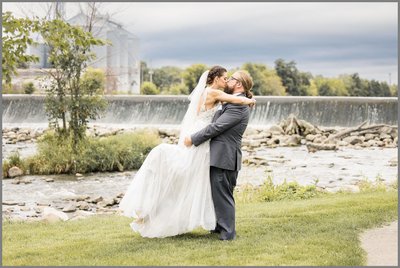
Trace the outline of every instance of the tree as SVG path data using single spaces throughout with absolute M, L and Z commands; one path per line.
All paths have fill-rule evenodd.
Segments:
M 50 21 L 42 20 L 40 28 L 45 44 L 52 48 L 49 55 L 49 59 L 53 66 L 54 70 L 47 72 L 51 82 L 46 91 L 46 111 L 49 118 L 49 125 L 55 129 L 61 138 L 70 134 L 72 135 L 73 149 L 76 153 L 78 142 L 84 139 L 88 121 L 90 119 L 97 119 L 102 111 L 106 109 L 106 102 L 101 95 L 102 93 L 101 82 L 94 79 L 88 79 L 89 73 L 82 80 L 82 75 L 86 70 L 87 65 L 89 61 L 95 58 L 95 54 L 90 51 L 93 46 L 97 46 L 106 45 L 105 41 L 94 38 L 91 33 L 84 31 L 80 26 L 73 26 L 61 20 L 56 19 Z M 62 120 L 62 127 L 59 126 L 59 120 Z
M 30 37 L 30 33 L 38 31 L 38 21 L 25 18 L 16 19 L 11 12 L 6 12 L 2 14 L 2 27 L 3 31 L 2 40 L 2 71 L 3 75 L 2 79 L 9 88 L 11 86 L 12 76 L 17 75 L 17 70 L 18 66 L 22 66 L 30 62 L 36 62 L 39 60 L 37 56 L 29 55 L 26 52 L 27 46 L 35 43 Z
M 348 89 L 347 89 L 348 91 L 350 96 L 367 96 L 367 93 L 365 89 L 365 82 L 362 81 L 358 73 L 355 73 L 350 75 L 350 80 L 348 84 L 347 83 Z
M 315 84 L 318 90 L 318 95 L 323 96 L 347 96 L 348 94 L 347 89 L 345 83 L 342 79 L 338 78 L 327 78 L 320 76 L 316 76 L 314 80 L 313 81 Z
M 390 88 L 391 96 L 396 97 L 398 97 L 398 86 L 394 84 L 390 86 Z
M 183 74 L 184 83 L 187 87 L 189 89 L 189 93 L 191 93 L 196 86 L 200 77 L 208 68 L 206 65 L 202 64 L 194 64 L 185 69 L 185 70 Z
M 247 63 L 242 66 L 242 70 L 243 69 L 247 70 L 253 79 L 254 86 L 252 90 L 255 95 L 279 95 L 277 96 L 285 95 L 285 89 L 282 84 L 282 82 L 280 78 L 273 69 L 269 69 L 266 65 L 263 64 Z
M 172 86 L 172 85 L 179 84 L 182 82 L 182 74 L 183 72 L 181 68 L 170 66 L 166 66 L 154 70 L 153 79 L 153 83 L 162 91 L 166 90 Z
M 287 63 L 282 59 L 275 60 L 275 68 L 276 72 L 281 79 L 283 85 L 286 89 L 286 93 L 293 96 L 303 96 L 307 94 L 307 90 L 310 85 L 311 74 L 307 73 L 302 73 L 298 70 L 294 61 Z
M 159 89 L 157 88 L 155 84 L 147 81 L 143 83 L 142 82 L 141 90 L 141 94 L 148 95 L 156 95 L 160 93 Z

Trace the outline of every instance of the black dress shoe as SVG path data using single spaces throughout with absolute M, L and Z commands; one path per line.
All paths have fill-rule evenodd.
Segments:
M 210 233 L 213 234 L 218 234 L 222 231 L 218 230 L 210 230 Z

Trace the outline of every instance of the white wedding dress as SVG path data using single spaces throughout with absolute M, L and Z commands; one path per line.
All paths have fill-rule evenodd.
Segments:
M 208 141 L 198 146 L 186 147 L 182 144 L 177 145 L 161 144 L 152 149 L 133 179 L 119 206 L 124 216 L 141 218 L 132 222 L 130 226 L 143 237 L 168 237 L 188 232 L 198 227 L 208 230 L 214 229 L 216 225 L 215 213 L 212 198 L 209 172 L 210 168 L 210 145 Z M 208 125 L 211 121 L 218 106 L 208 110 L 202 105 L 199 113 L 194 119 L 190 129 L 186 129 L 186 133 L 194 133 Z

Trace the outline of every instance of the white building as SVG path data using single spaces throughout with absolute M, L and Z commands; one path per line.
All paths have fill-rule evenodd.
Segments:
M 97 16 L 93 24 L 92 33 L 97 38 L 111 41 L 112 45 L 98 46 L 94 47 L 92 51 L 96 53 L 96 59 L 88 64 L 90 66 L 104 70 L 106 75 L 106 92 L 110 93 L 113 91 L 122 91 L 136 94 L 140 94 L 140 61 L 139 57 L 140 41 L 138 37 L 124 29 L 121 24 L 115 22 L 106 16 Z M 39 56 L 39 62 L 29 65 L 34 68 L 49 68 L 50 66 L 47 59 L 49 48 L 42 44 L 35 47 L 30 47 L 30 54 Z M 66 21 L 73 25 L 79 25 L 83 27 L 87 25 L 87 17 L 84 13 L 80 13 Z

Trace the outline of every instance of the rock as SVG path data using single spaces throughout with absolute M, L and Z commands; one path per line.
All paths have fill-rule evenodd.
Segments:
M 81 201 L 77 203 L 79 204 L 78 205 L 79 209 L 84 210 L 89 210 L 90 208 L 89 204 L 87 202 Z
M 28 184 L 32 183 L 33 180 L 31 179 L 26 179 L 28 178 L 20 180 L 20 183 Z
M 272 135 L 278 134 L 279 135 L 283 135 L 284 133 L 284 131 L 281 126 L 275 125 L 273 126 L 271 126 L 268 131 L 271 133 L 272 133 Z
M 2 205 L 8 205 L 13 206 L 14 205 L 18 205 L 18 202 L 12 201 L 2 201 Z
M 308 152 L 313 153 L 319 150 L 335 150 L 335 152 L 338 148 L 339 147 L 335 144 L 321 144 L 311 143 L 307 143 L 306 145 Z
M 323 143 L 326 139 L 326 137 L 324 136 L 318 135 L 314 138 L 313 143 Z
M 98 202 L 100 203 L 97 203 L 98 206 L 103 207 L 111 206 L 115 204 L 115 202 L 113 198 L 112 199 L 110 198 L 106 199 L 103 199 L 105 200 Z
M 42 202 L 41 202 L 36 202 L 36 205 L 39 206 L 47 206 L 45 207 L 50 206 L 50 203 Z
M 271 138 L 268 142 L 267 140 L 267 145 L 273 146 L 280 143 L 280 139 L 278 137 L 275 137 Z
M 341 140 L 337 142 L 337 145 L 340 146 L 346 146 L 350 143 L 348 143 L 344 141 Z
M 376 136 L 374 134 L 369 133 L 365 134 L 364 138 L 365 136 L 365 141 L 373 140 Z
M 52 178 L 48 178 L 44 180 L 47 182 L 54 182 L 54 179 Z
M 87 202 L 93 203 L 97 203 L 103 200 L 103 197 L 101 196 L 97 196 L 99 197 L 96 197 L 92 199 L 91 199 Z
M 16 205 L 21 206 L 25 206 L 27 204 L 24 202 L 20 202 Z
M 395 157 L 390 160 L 389 161 L 389 165 L 392 166 L 397 166 L 398 165 L 398 161 L 397 157 Z
M 362 143 L 363 141 L 360 137 L 356 136 L 350 136 L 345 138 L 342 140 L 352 145 L 359 144 L 357 143 Z
M 77 197 L 76 196 L 76 201 L 83 201 L 91 198 L 90 197 L 89 195 L 81 195 Z
M 82 177 L 83 175 L 79 173 L 76 173 L 75 176 L 78 177 Z
M 289 136 L 286 140 L 286 144 L 289 146 L 296 146 L 300 145 L 301 140 L 301 136 L 296 134 L 294 135 Z
M 115 197 L 119 198 L 123 198 L 125 194 L 126 193 L 120 193 Z
M 308 136 L 307 134 L 305 138 L 308 142 L 309 141 L 313 142 L 314 140 L 317 136 L 312 134 L 308 134 Z
M 177 129 L 160 128 L 158 131 L 158 134 L 163 137 L 163 136 L 172 137 L 170 136 L 178 137 L 180 133 L 181 132 Z
M 68 204 L 68 205 L 64 207 L 62 211 L 65 212 L 75 212 L 77 209 L 76 205 L 73 203 L 72 203 Z
M 11 167 L 8 171 L 8 175 L 10 178 L 19 177 L 17 176 L 21 176 L 23 175 L 23 171 L 18 167 L 15 166 Z
M 43 220 L 52 223 L 60 221 L 66 221 L 69 219 L 66 213 L 64 213 L 53 208 L 52 208 L 48 207 L 50 208 L 45 208 L 43 212 Z
M 261 145 L 261 141 L 259 140 L 250 140 L 248 146 L 253 147 L 259 147 Z
M 379 137 L 381 139 L 379 140 L 391 139 L 393 138 L 389 135 L 385 133 L 381 133 Z
M 259 133 L 259 131 L 254 128 L 248 127 L 247 127 L 244 133 L 245 136 L 254 135 Z

